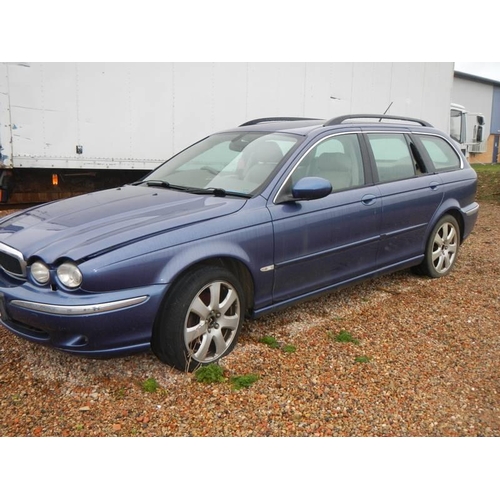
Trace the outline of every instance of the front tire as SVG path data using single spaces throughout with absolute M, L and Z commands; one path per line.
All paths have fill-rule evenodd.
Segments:
M 445 276 L 450 273 L 457 259 L 460 242 L 460 231 L 459 226 L 455 218 L 449 214 L 440 219 L 434 228 L 429 238 L 426 248 L 424 260 L 416 269 L 419 274 L 426 275 L 432 278 L 437 278 Z
M 226 269 L 214 266 L 195 268 L 190 271 L 174 284 L 160 312 L 155 325 L 151 344 L 153 352 L 163 362 L 183 371 L 192 371 L 201 365 L 217 362 L 232 351 L 236 344 L 244 318 L 245 304 L 242 287 L 234 275 Z

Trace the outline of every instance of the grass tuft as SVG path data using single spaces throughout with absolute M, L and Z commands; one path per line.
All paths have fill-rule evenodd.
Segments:
M 210 364 L 199 367 L 194 373 L 194 376 L 197 381 L 203 383 L 209 384 L 214 383 L 220 383 L 226 381 L 223 375 L 224 371 L 220 365 L 216 364 Z
M 327 332 L 328 337 L 331 338 L 337 342 L 346 343 L 352 343 L 357 345 L 359 344 L 359 340 L 355 339 L 352 335 L 352 334 L 347 331 L 343 329 L 337 334 L 332 333 L 334 332 Z
M 274 337 L 270 336 L 264 336 L 259 339 L 259 341 L 262 343 L 267 345 L 272 348 L 278 348 L 280 347 L 278 342 Z
M 159 387 L 159 385 L 157 381 L 153 378 L 148 378 L 147 380 L 142 383 L 142 388 L 145 392 L 154 393 Z
M 371 359 L 370 357 L 366 356 L 358 356 L 355 358 L 355 362 L 358 363 L 369 363 Z
M 231 377 L 230 380 L 233 389 L 238 390 L 242 388 L 248 388 L 259 379 L 259 375 L 255 374 L 246 374 L 248 375 L 235 376 Z

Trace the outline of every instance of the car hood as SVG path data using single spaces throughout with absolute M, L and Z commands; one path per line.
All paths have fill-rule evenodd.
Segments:
M 93 193 L 47 204 L 15 214 L 2 220 L 0 224 L 0 242 L 21 251 L 26 259 L 35 254 L 50 263 L 63 256 L 77 261 L 93 254 L 104 252 L 109 249 L 114 249 L 140 239 L 229 214 L 241 209 L 247 200 L 236 198 L 198 195 L 159 188 L 140 186 L 125 186 L 121 188 Z

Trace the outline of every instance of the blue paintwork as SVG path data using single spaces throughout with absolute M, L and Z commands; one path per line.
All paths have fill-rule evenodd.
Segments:
M 276 169 L 273 177 L 251 198 L 190 193 L 146 185 L 127 186 L 51 203 L 11 215 L 0 221 L 0 242 L 22 253 L 28 267 L 34 259 L 41 259 L 50 266 L 53 286 L 39 286 L 31 280 L 12 277 L 0 269 L 0 308 L 2 324 L 21 337 L 76 354 L 98 356 L 121 355 L 148 349 L 157 313 L 172 283 L 191 266 L 209 259 L 229 259 L 247 268 L 255 295 L 248 299 L 254 317 L 275 310 L 300 300 L 377 275 L 418 264 L 422 261 L 427 240 L 434 225 L 445 213 L 454 213 L 462 227 L 462 240 L 469 235 L 477 218 L 476 189 L 476 175 L 462 156 L 463 169 L 437 173 L 430 171 L 425 175 L 388 183 L 373 183 L 372 163 L 368 155 L 364 155 L 366 186 L 329 194 L 329 185 L 322 179 L 303 178 L 296 192 L 300 200 L 276 204 L 276 198 L 298 161 L 319 139 L 335 133 L 362 133 L 358 127 L 344 125 L 323 127 L 321 122 L 308 122 L 301 124 L 265 123 L 244 128 L 250 130 L 275 132 L 281 130 L 301 138 Z M 37 312 L 15 305 L 14 300 L 69 306 L 106 303 L 139 296 L 149 297 L 144 303 L 106 313 L 66 316 Z M 66 258 L 77 263 L 83 275 L 82 287 L 71 291 L 56 283 L 55 267 Z M 381 124 L 367 129 L 399 130 L 397 126 Z M 402 133 L 411 134 L 413 127 L 405 126 Z M 444 136 L 432 128 L 431 133 Z
M 332 186 L 330 182 L 325 179 L 316 177 L 306 177 L 301 179 L 293 186 L 292 193 L 294 199 L 299 200 L 313 200 L 323 198 L 332 192 Z

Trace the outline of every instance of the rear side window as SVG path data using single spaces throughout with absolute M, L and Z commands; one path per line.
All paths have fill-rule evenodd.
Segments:
M 420 136 L 420 140 L 427 151 L 435 167 L 436 171 L 453 170 L 460 168 L 460 159 L 456 152 L 453 149 L 450 144 L 440 137 L 434 136 Z
M 404 134 L 368 134 L 367 137 L 372 150 L 380 182 L 387 182 L 410 178 L 415 175 L 414 161 Z

